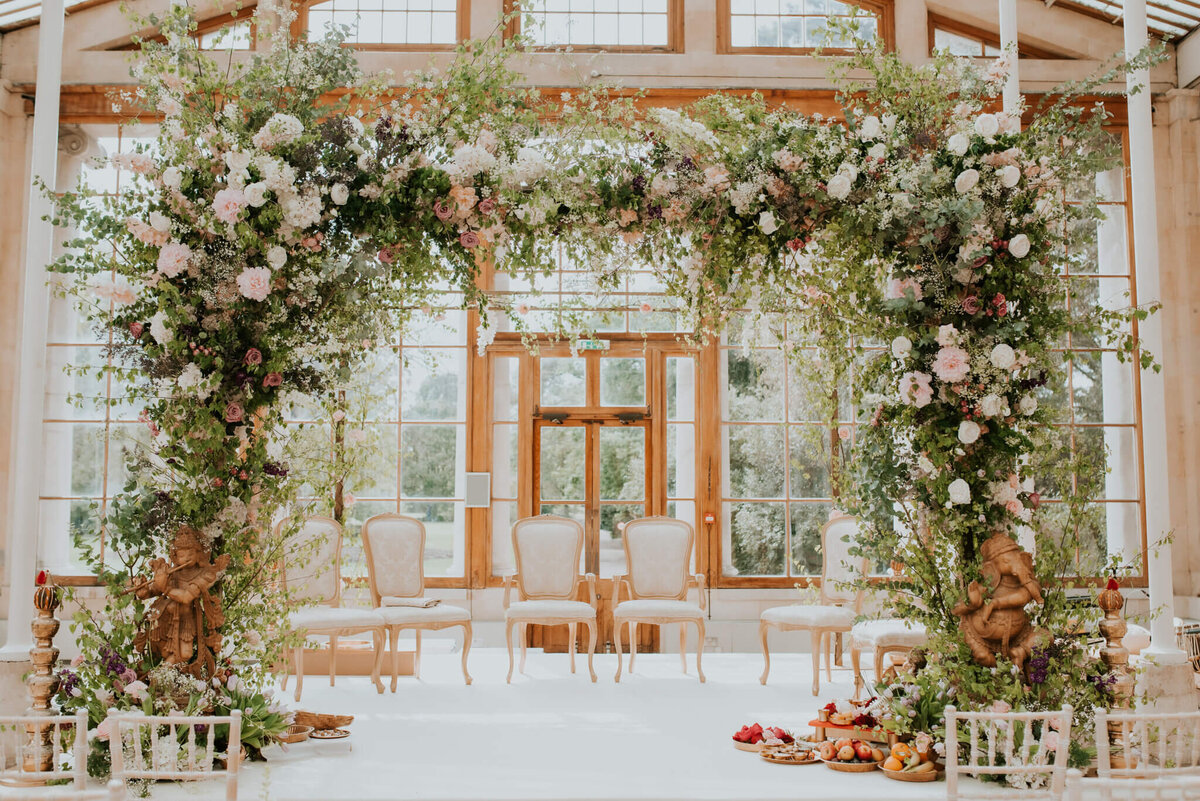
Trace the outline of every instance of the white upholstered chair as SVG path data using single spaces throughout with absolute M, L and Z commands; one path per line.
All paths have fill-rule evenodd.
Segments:
M 1061 711 L 1023 712 L 960 712 L 953 705 L 945 707 L 946 745 L 946 801 L 962 799 L 1005 799 L 1014 797 L 1014 789 L 1006 784 L 980 784 L 966 788 L 959 782 L 962 776 L 1012 776 L 1029 788 L 1020 793 L 1019 798 L 1061 801 L 1064 791 L 1074 708 L 1067 704 Z M 960 756 L 960 743 L 967 745 L 967 760 L 963 762 Z
M 619 682 L 622 670 L 620 632 L 623 625 L 629 625 L 631 673 L 636 652 L 637 624 L 644 623 L 661 626 L 672 624 L 680 625 L 680 654 L 683 671 L 687 673 L 686 654 L 687 624 L 694 623 L 698 630 L 697 670 L 700 683 L 706 682 L 701 663 L 705 631 L 705 584 L 703 575 L 688 575 L 694 541 L 694 531 L 687 522 L 667 517 L 647 517 L 631 521 L 624 527 L 623 540 L 629 574 L 613 577 L 613 598 L 614 638 L 618 659 L 615 681 Z M 698 588 L 699 604 L 690 603 L 685 599 L 691 586 Z M 627 587 L 629 600 L 620 602 L 621 586 Z
M 874 681 L 878 682 L 884 670 L 885 662 L 884 657 L 891 653 L 907 653 L 913 649 L 925 645 L 929 638 L 925 626 L 919 622 L 894 619 L 860 621 L 852 627 L 849 639 L 851 658 L 855 681 L 855 698 L 859 695 L 864 683 L 861 671 L 861 653 L 869 649 L 873 654 Z
M 528 624 L 568 625 L 571 671 L 575 671 L 575 640 L 577 623 L 584 623 L 589 629 L 588 666 L 592 682 L 598 680 L 593 665 L 596 638 L 595 575 L 580 576 L 578 570 L 584 539 L 583 527 L 575 520 L 553 515 L 540 515 L 519 520 L 513 525 L 512 537 L 517 569 L 516 575 L 506 577 L 504 598 L 506 639 L 508 648 L 509 666 L 507 681 L 511 682 L 513 667 L 513 628 L 518 627 L 521 645 L 521 671 L 524 672 Z M 576 601 L 580 584 L 587 581 L 588 602 Z M 515 581 L 520 599 L 510 604 L 510 594 Z
M 765 666 L 759 682 L 766 684 L 770 668 L 768 632 L 771 627 L 781 631 L 805 630 L 810 632 L 813 664 L 813 696 L 819 693 L 820 656 L 823 643 L 826 653 L 826 678 L 831 680 L 830 642 L 834 634 L 851 632 L 856 615 L 861 611 L 863 592 L 845 585 L 865 576 L 867 560 L 852 558 L 849 552 L 857 536 L 858 522 L 854 516 L 841 515 L 826 522 L 821 529 L 823 563 L 819 604 L 797 604 L 770 608 L 761 613 L 759 630 Z
M 1132 778 L 1169 777 L 1200 774 L 1200 711 L 1178 712 L 1173 713 L 1114 711 L 1096 709 L 1094 718 L 1097 755 L 1097 772 L 1100 778 L 1128 780 Z M 1120 743 L 1119 748 L 1114 748 L 1109 736 L 1114 736 Z
M 71 780 L 76 789 L 82 790 L 87 783 L 88 727 L 88 712 L 81 709 L 76 715 L 18 716 L 0 716 L 0 784 L 21 784 Z M 48 731 L 51 743 L 45 751 L 31 737 L 31 727 L 38 727 L 32 730 L 40 733 Z M 50 770 L 38 770 L 47 756 L 50 763 Z
M 132 779 L 144 779 L 158 781 L 181 781 L 224 778 L 226 801 L 236 801 L 241 747 L 242 711 L 234 710 L 230 716 L 148 716 L 143 714 L 110 710 L 109 746 L 112 778 L 124 783 Z M 218 757 L 215 747 L 216 727 L 220 725 L 229 725 L 228 745 L 223 767 L 217 768 Z
M 465 683 L 469 685 L 473 682 L 466 667 L 472 636 L 471 613 L 465 608 L 439 603 L 427 606 L 424 597 L 424 555 L 426 532 L 424 525 L 415 518 L 393 513 L 386 513 L 371 517 L 363 523 L 362 534 L 372 600 L 388 631 L 391 643 L 392 665 L 391 691 L 396 691 L 398 667 L 398 641 L 401 630 L 413 630 L 415 639 L 414 676 L 420 677 L 421 632 L 462 626 L 463 630 L 462 667 Z
M 380 693 L 384 691 L 379 675 L 385 635 L 384 620 L 378 611 L 371 609 L 341 607 L 340 553 L 343 529 L 332 517 L 313 515 L 304 519 L 298 532 L 292 537 L 283 570 L 284 585 L 291 591 L 291 598 L 312 604 L 289 614 L 288 623 L 291 630 L 300 632 L 302 636 L 325 635 L 329 637 L 329 677 L 331 687 L 335 684 L 338 638 L 368 631 L 372 632 L 375 655 L 372 679 Z M 292 650 L 296 675 L 295 701 L 300 701 L 304 673 L 303 664 L 304 642 Z M 282 521 L 277 528 L 278 533 L 288 521 Z M 286 690 L 287 676 L 285 672 L 282 687 Z
M 1200 776 L 1188 775 L 1163 774 L 1153 779 L 1131 780 L 1127 778 L 1085 778 L 1079 769 L 1069 769 L 1066 775 L 1066 801 L 1084 801 L 1085 797 L 1099 801 L 1200 801 Z

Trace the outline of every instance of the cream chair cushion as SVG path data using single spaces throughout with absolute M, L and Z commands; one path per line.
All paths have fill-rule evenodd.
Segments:
M 394 606 L 390 607 L 384 606 L 376 610 L 387 625 L 463 622 L 471 620 L 470 612 L 464 608 L 443 604 L 438 605 L 426 608 Z
M 851 609 L 843 607 L 808 605 L 791 605 L 769 608 L 760 615 L 762 620 L 771 624 L 823 628 L 837 627 L 847 630 L 851 629 L 855 615 Z
M 629 577 L 634 596 L 642 598 L 652 597 L 677 598 L 686 591 L 691 554 L 692 534 L 691 528 L 686 522 L 667 518 L 645 518 L 630 522 L 625 528 L 623 535 L 629 554 Z
M 573 592 L 578 574 L 578 563 L 582 542 L 582 528 L 572 521 L 534 517 L 519 521 L 514 526 L 513 535 L 520 566 L 520 580 L 526 596 L 556 596 L 565 598 Z
M 594 619 L 597 611 L 590 605 L 584 602 L 563 600 L 530 600 L 511 603 L 506 613 L 506 619 L 527 619 L 534 618 L 567 619 Z
M 885 643 L 891 645 L 914 648 L 922 646 L 927 642 L 928 637 L 925 626 L 918 622 L 893 619 L 884 619 L 859 622 L 854 625 L 851 631 L 851 637 L 856 646 L 863 648 L 873 648 L 877 645 Z
M 357 608 L 339 608 L 319 606 L 297 610 L 289 615 L 289 625 L 292 630 L 325 631 L 362 627 L 367 628 L 383 625 L 383 618 L 377 610 Z
M 418 521 L 410 518 L 380 516 L 369 520 L 366 527 L 370 545 L 376 589 L 381 596 L 394 596 L 407 597 L 419 595 L 422 591 L 422 543 L 424 533 Z
M 704 613 L 697 604 L 674 600 L 666 600 L 652 599 L 650 600 L 631 600 L 620 603 L 613 612 L 614 618 L 668 618 L 684 620 L 691 620 L 703 617 Z
M 290 558 L 286 571 L 287 584 L 294 598 L 315 603 L 325 603 L 333 600 L 338 594 L 338 571 L 336 563 L 341 529 L 333 519 L 307 518 L 290 542 L 289 549 L 296 556 L 296 560 L 303 559 L 302 565 Z M 313 542 L 318 542 L 313 551 Z

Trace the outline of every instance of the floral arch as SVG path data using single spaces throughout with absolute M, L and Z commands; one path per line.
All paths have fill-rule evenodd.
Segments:
M 286 553 L 286 535 L 268 531 L 296 494 L 288 469 L 282 409 L 292 393 L 314 394 L 449 283 L 480 311 L 504 307 L 476 284 L 481 263 L 520 276 L 553 266 L 553 248 L 564 248 L 606 284 L 633 262 L 655 264 L 697 339 L 715 335 L 734 309 L 787 314 L 793 332 L 822 349 L 822 378 L 831 383 L 852 367 L 862 374 L 860 454 L 841 482 L 842 501 L 866 521 L 863 555 L 904 565 L 887 585 L 893 606 L 927 624 L 959 685 L 1018 698 L 1026 681 L 973 666 L 952 610 L 979 568 L 979 546 L 996 532 L 1036 538 L 1038 576 L 1050 590 L 1035 622 L 1054 633 L 1067 630 L 1060 578 L 1073 574 L 1070 516 L 1080 512 L 1069 495 L 1052 522 L 1029 475 L 1028 458 L 1044 446 L 1047 420 L 1038 395 L 1060 368 L 1050 351 L 1069 331 L 1107 337 L 1149 367 L 1125 324 L 1145 311 L 1068 307 L 1055 263 L 1085 221 L 1098 215 L 1091 179 L 1115 158 L 1102 129 L 1105 113 L 1062 97 L 1027 120 L 994 110 L 1004 76 L 1004 59 L 986 73 L 946 56 L 918 69 L 877 51 L 863 50 L 840 66 L 844 120 L 812 118 L 750 98 L 712 95 L 683 110 L 641 109 L 635 99 L 598 86 L 551 97 L 523 88 L 507 64 L 518 43 L 468 43 L 447 70 L 412 77 L 399 89 L 359 74 L 353 54 L 335 39 L 295 45 L 279 37 L 269 52 L 243 65 L 219 65 L 196 48 L 187 11 L 177 7 L 159 21 L 166 43 L 143 43 L 138 102 L 163 119 L 156 149 L 116 157 L 142 179 L 138 190 L 100 203 L 81 192 L 60 199 L 56 222 L 79 232 L 56 265 L 95 322 L 120 332 L 113 347 L 154 438 L 105 521 L 118 562 L 98 566 L 112 590 L 107 619 L 79 618 L 85 651 L 135 661 L 147 608 L 118 588 L 163 551 L 179 525 L 193 526 L 230 563 L 219 586 L 226 610 L 224 665 L 236 649 L 246 684 L 228 703 L 261 710 L 263 732 L 276 724 L 259 695 L 286 639 L 276 623 L 289 601 L 270 571 Z M 1104 697 L 1105 683 L 1041 678 L 1025 702 L 1061 704 L 1065 692 L 1082 715 Z M 1081 649 L 1058 644 L 1042 654 L 1052 676 L 1094 676 Z M 869 84 L 848 80 L 851 68 L 870 72 Z

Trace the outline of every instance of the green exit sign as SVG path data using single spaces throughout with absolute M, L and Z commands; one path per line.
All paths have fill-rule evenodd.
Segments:
M 610 346 L 609 341 L 600 339 L 579 339 L 576 343 L 576 350 L 581 351 L 607 351 Z

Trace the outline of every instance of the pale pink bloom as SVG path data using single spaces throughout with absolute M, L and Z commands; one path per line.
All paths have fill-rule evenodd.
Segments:
M 848 440 L 851 435 L 851 431 L 850 427 L 846 425 L 839 426 L 837 431 L 839 439 L 844 440 Z
M 136 701 L 140 702 L 146 698 L 149 690 L 148 686 L 143 682 L 139 680 L 126 685 L 123 691 Z
M 911 300 L 916 301 L 922 300 L 923 292 L 920 282 L 913 278 L 892 278 L 889 282 L 886 294 L 886 299 L 897 299 L 907 297 L 911 291 Z
M 176 98 L 169 96 L 165 96 L 157 103 L 157 109 L 163 114 L 168 117 L 178 116 L 182 110 L 182 106 Z
M 84 658 L 82 654 L 79 654 L 72 658 L 71 663 L 71 667 L 77 667 L 84 663 Z
M 1012 708 L 1010 704 L 1002 700 L 995 700 L 992 704 L 990 710 L 992 713 L 999 714 L 1006 714 L 1012 710 Z
M 1059 745 L 1059 733 L 1053 730 L 1045 734 L 1044 741 L 1044 745 L 1047 750 L 1053 752 L 1057 752 Z
M 966 351 L 961 348 L 952 346 L 940 348 L 935 358 L 932 368 L 939 380 L 945 383 L 956 383 L 962 381 L 970 371 L 969 356 Z
M 169 243 L 161 248 L 157 261 L 156 268 L 159 273 L 169 278 L 173 278 L 186 269 L 192 255 L 190 248 L 186 245 L 181 243 Z
M 140 174 L 147 174 L 154 170 L 154 161 L 152 157 L 144 153 L 134 153 L 128 155 L 127 162 L 128 167 L 134 172 Z
M 153 246 L 163 246 L 169 239 L 169 233 L 157 230 L 144 221 L 131 217 L 126 219 L 125 223 L 127 230 L 141 242 L 146 245 Z
M 523 303 L 518 303 L 515 309 L 518 315 L 524 316 L 528 314 L 530 310 L 530 308 L 527 304 Z
M 118 281 L 114 283 L 111 296 L 114 303 L 118 305 L 130 305 L 134 303 L 137 298 L 135 290 L 131 285 L 124 281 Z
M 344 495 L 343 500 L 344 506 L 349 506 L 353 505 L 356 501 L 356 497 L 353 495 L 348 493 Z
M 1011 514 L 1016 515 L 1020 514 L 1024 507 L 1020 501 L 1016 499 L 1013 499 L 1008 501 L 1005 505 L 1006 510 Z
M 265 267 L 247 267 L 237 276 L 236 283 L 242 295 L 250 300 L 263 301 L 271 292 L 272 288 L 271 284 L 272 280 L 271 271 Z
M 637 220 L 639 216 L 637 210 L 627 209 L 622 209 L 619 214 L 619 223 L 621 227 L 626 227 Z
M 108 741 L 111 733 L 111 718 L 106 717 L 97 725 L 95 732 L 96 739 L 102 741 Z
M 901 398 L 906 402 L 910 403 L 918 408 L 922 408 L 930 403 L 932 399 L 932 391 L 931 386 L 932 376 L 922 372 L 907 372 L 900 380 L 899 387 Z
M 644 301 L 639 305 L 639 310 L 643 313 L 647 313 L 651 312 L 653 308 L 649 302 Z
M 213 209 L 216 216 L 221 222 L 232 223 L 236 222 L 241 210 L 246 204 L 246 198 L 241 189 L 226 188 L 217 192 L 213 200 Z
M 332 415 L 332 419 L 336 422 L 340 422 L 344 420 L 346 416 L 344 411 L 339 409 L 335 411 Z

